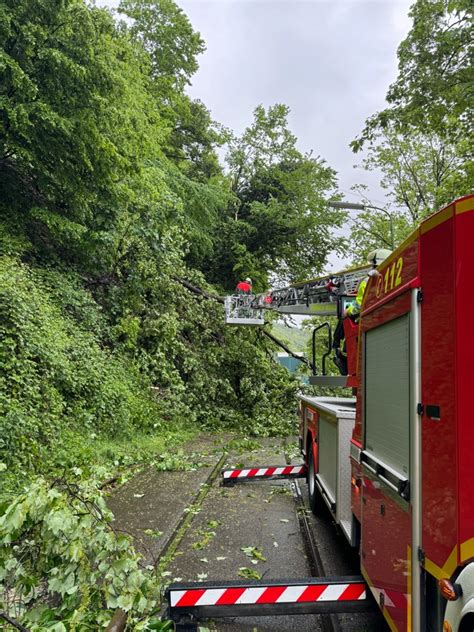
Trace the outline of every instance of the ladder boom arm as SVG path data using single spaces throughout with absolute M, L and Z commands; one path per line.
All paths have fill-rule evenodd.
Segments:
M 342 295 L 349 296 L 355 296 L 361 280 L 365 278 L 372 267 L 365 265 L 295 284 L 284 288 L 272 290 L 268 293 L 256 295 L 237 295 L 232 297 L 232 303 L 236 310 L 245 309 L 260 310 L 271 309 L 281 313 L 287 313 L 329 316 L 337 314 L 337 297 Z

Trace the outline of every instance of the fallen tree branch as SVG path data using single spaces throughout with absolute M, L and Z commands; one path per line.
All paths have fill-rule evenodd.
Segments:
M 266 330 L 262 329 L 262 333 L 280 347 L 292 357 L 303 363 L 307 365 L 309 369 L 312 369 L 311 363 L 303 356 L 300 356 L 291 351 L 286 345 L 272 334 Z
M 214 300 L 222 304 L 226 303 L 225 302 L 225 298 L 219 295 L 211 294 L 207 292 L 201 288 L 192 284 L 188 281 L 177 277 L 173 277 L 174 280 L 180 283 L 184 287 L 195 294 L 200 295 L 210 300 Z M 270 305 L 255 305 L 251 304 L 250 306 L 254 308 L 260 310 L 264 310 L 275 311 Z
M 187 289 L 195 294 L 200 295 L 210 300 L 214 300 L 220 303 L 224 304 L 224 298 L 218 295 L 214 295 L 207 292 L 201 288 L 192 284 L 188 281 L 177 277 L 172 277 Z
M 220 296 L 210 294 L 199 287 L 192 284 L 188 281 L 177 277 L 173 278 L 187 289 L 196 294 L 204 297 L 208 299 L 217 301 L 223 304 L 224 302 L 224 298 Z M 293 352 L 282 342 L 272 334 L 264 329 L 260 331 L 292 357 L 305 364 L 311 371 L 312 369 L 311 363 L 304 357 L 298 355 Z M 259 308 L 268 309 L 272 309 L 266 306 L 259 306 Z
M 29 630 L 14 619 L 10 617 L 4 612 L 0 612 L 0 619 L 2 619 L 6 621 L 11 625 L 22 632 L 29 632 Z
M 119 473 L 107 479 L 101 483 L 98 487 L 99 490 L 103 490 L 106 487 L 116 482 L 119 478 L 121 474 Z
M 111 620 L 106 629 L 106 632 L 123 632 L 126 626 L 128 615 L 129 614 L 120 608 L 117 608 Z

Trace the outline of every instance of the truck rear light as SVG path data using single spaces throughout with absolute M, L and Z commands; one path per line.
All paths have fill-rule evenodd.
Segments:
M 449 622 L 445 620 L 443 624 L 443 632 L 453 632 L 452 629 L 452 627 Z
M 462 594 L 462 588 L 460 584 L 453 583 L 447 579 L 442 579 L 438 581 L 438 585 L 440 593 L 446 600 L 453 601 L 457 600 Z
M 360 488 L 361 486 L 361 479 L 357 477 L 352 476 L 351 481 L 352 486 L 355 487 Z

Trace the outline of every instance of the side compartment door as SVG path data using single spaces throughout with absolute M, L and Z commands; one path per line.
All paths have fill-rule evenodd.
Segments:
M 365 349 L 364 412 L 365 426 L 364 449 L 361 455 L 363 477 L 362 502 L 361 564 L 373 592 L 392 628 L 402 631 L 409 629 L 408 619 L 410 615 L 408 599 L 410 577 L 411 515 L 409 499 L 410 449 L 410 315 L 406 314 L 367 331 L 364 337 Z

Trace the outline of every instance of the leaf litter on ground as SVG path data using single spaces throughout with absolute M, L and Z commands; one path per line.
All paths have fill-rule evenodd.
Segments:
M 246 547 L 241 547 L 241 551 L 245 553 L 246 556 L 252 559 L 252 563 L 258 563 L 258 561 L 267 561 L 263 554 L 263 552 L 257 547 L 248 546 Z
M 238 575 L 247 579 L 254 579 L 259 580 L 263 577 L 260 573 L 253 569 L 251 569 L 247 567 L 240 567 L 238 573 Z

